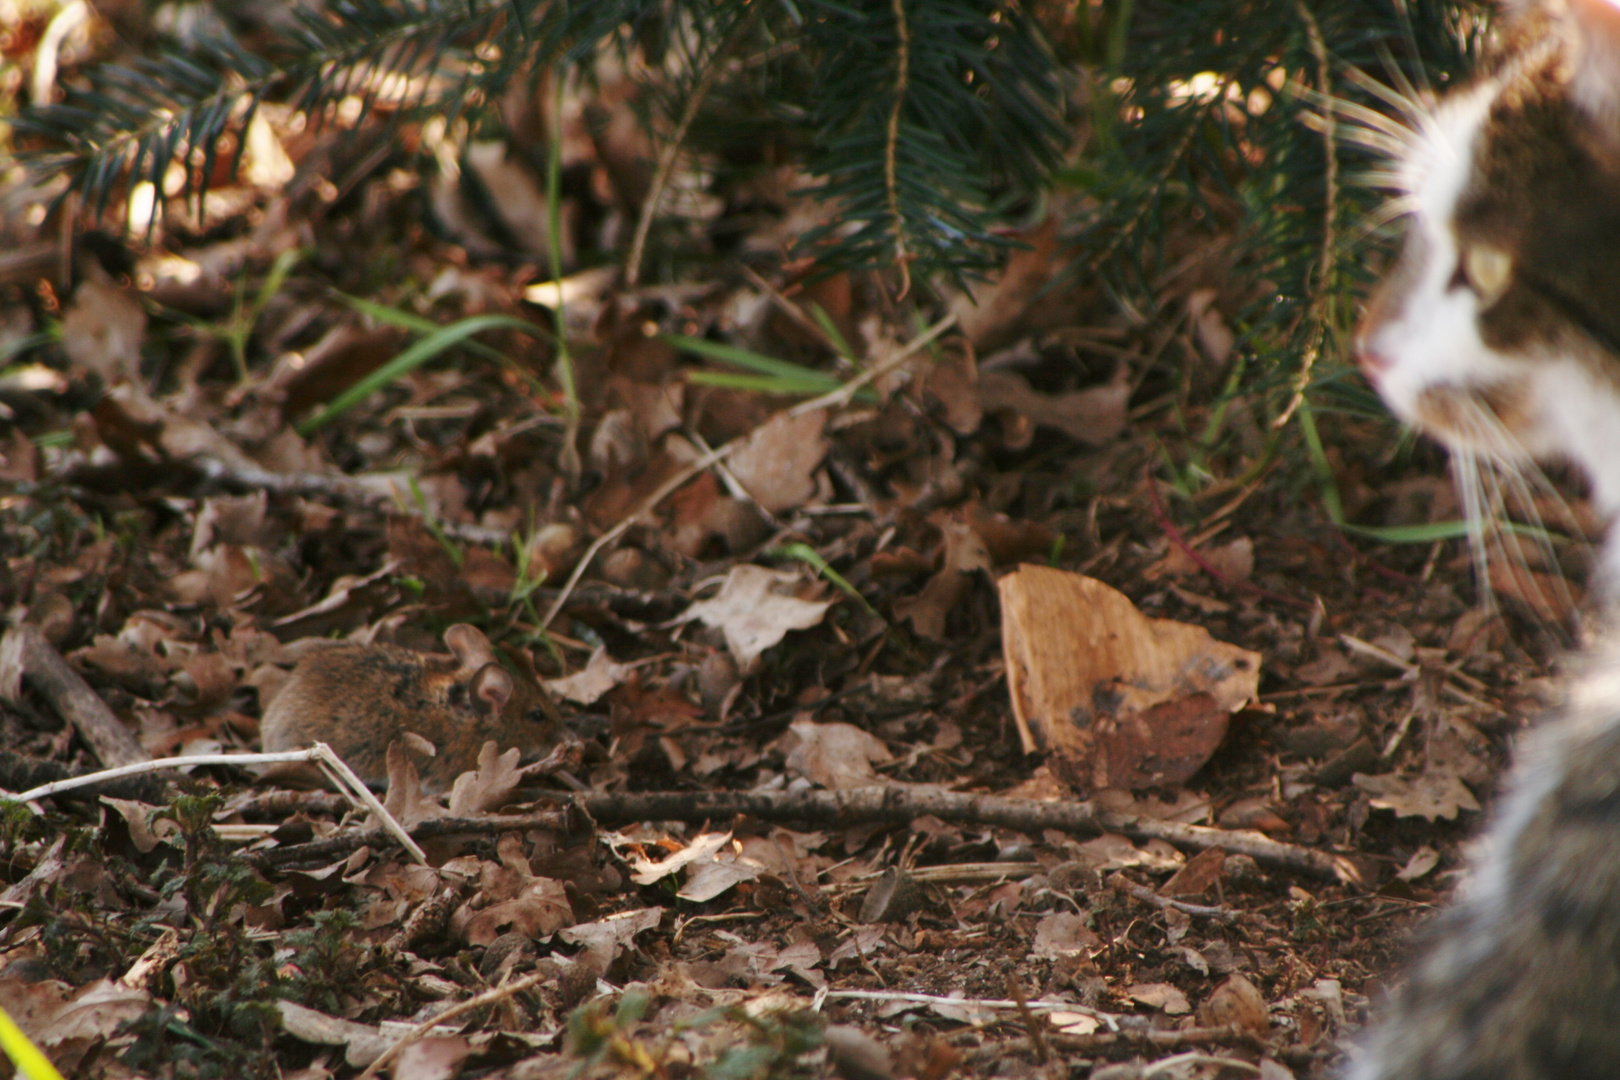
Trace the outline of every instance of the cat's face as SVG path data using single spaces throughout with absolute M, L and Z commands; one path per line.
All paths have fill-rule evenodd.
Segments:
M 1598 505 L 1610 516 L 1620 511 L 1620 10 L 1609 0 L 1570 0 L 1520 13 L 1515 34 L 1495 69 L 1440 103 L 1409 131 L 1398 170 L 1400 191 L 1411 211 L 1406 246 L 1398 264 L 1370 302 L 1355 343 L 1362 370 L 1397 414 L 1453 447 L 1516 462 L 1528 457 L 1573 460 L 1589 473 Z

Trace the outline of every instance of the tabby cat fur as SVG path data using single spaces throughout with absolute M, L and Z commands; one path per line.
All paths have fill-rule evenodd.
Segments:
M 1358 363 L 1395 413 L 1458 451 L 1522 470 L 1533 459 L 1571 461 L 1589 477 L 1593 503 L 1611 522 L 1620 512 L 1620 7 L 1610 0 L 1548 0 L 1507 6 L 1478 77 L 1400 127 L 1385 121 L 1372 141 L 1396 142 L 1398 191 L 1410 214 L 1405 252 L 1370 302 L 1356 340 Z M 1602 636 L 1575 661 L 1567 705 L 1524 741 L 1512 780 L 1455 905 L 1437 919 L 1398 996 L 1349 1069 L 1350 1080 L 1594 1080 L 1620 1077 L 1620 642 Z M 1597 572 L 1609 598 L 1620 594 L 1620 545 L 1611 534 Z

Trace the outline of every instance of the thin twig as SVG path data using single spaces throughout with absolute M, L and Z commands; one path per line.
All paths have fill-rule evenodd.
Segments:
M 1420 671 L 1420 665 L 1410 662 L 1383 648 L 1348 634 L 1340 634 L 1341 643 L 1349 650 L 1392 667 L 1408 675 Z M 1483 690 L 1483 684 L 1462 672 L 1446 670 L 1446 679 L 1441 683 L 1441 689 L 1462 703 L 1493 714 L 1500 713 L 1501 709 L 1453 684 L 1452 679 L 1467 679 Z
M 0 792 L 0 799 L 26 803 L 49 797 L 60 792 L 140 774 L 168 769 L 204 765 L 224 765 L 265 764 L 314 760 L 310 750 L 276 753 L 212 754 L 208 755 L 180 756 L 149 760 L 105 769 L 55 781 L 15 794 Z
M 1336 126 L 1328 55 L 1319 24 L 1304 0 L 1296 0 L 1296 7 L 1305 26 L 1312 54 L 1315 61 L 1322 104 L 1321 129 L 1324 145 L 1324 193 L 1323 230 L 1316 279 L 1313 283 L 1310 316 L 1313 323 L 1310 346 L 1302 359 L 1289 403 L 1273 423 L 1273 428 L 1279 430 L 1285 426 L 1303 402 L 1315 361 L 1319 357 L 1325 336 L 1324 317 L 1334 258 L 1338 193 L 1338 165 L 1336 153 Z
M 1184 553 L 1187 557 L 1216 583 L 1226 588 L 1245 592 L 1302 609 L 1311 610 L 1314 606 L 1301 600 L 1267 590 L 1248 581 L 1233 580 L 1212 565 L 1191 545 L 1177 526 L 1170 519 L 1157 488 L 1157 482 L 1150 471 L 1146 478 L 1149 497 L 1157 521 L 1169 540 Z
M 492 815 L 473 818 L 431 818 L 415 823 L 408 831 L 415 837 L 426 839 L 439 836 L 467 834 L 480 835 L 538 829 L 564 833 L 570 829 L 569 810 L 558 810 L 521 815 Z M 305 843 L 251 853 L 246 857 L 262 870 L 334 859 L 365 846 L 377 844 L 392 834 L 383 827 L 345 832 Z
M 851 1000 L 887 1003 L 910 1003 L 941 1006 L 954 1009 L 1020 1010 L 1020 1003 L 1012 998 L 979 998 L 948 996 L 895 991 L 834 990 L 818 996 L 825 1000 Z M 1100 1020 L 1116 1031 L 1121 1021 L 1128 1019 L 1127 1015 L 1107 1013 L 1074 1002 L 1042 998 L 1023 1002 L 1022 1008 L 1029 1011 L 1050 1012 L 1054 1011 L 1073 1012 Z
M 561 611 L 591 563 L 599 553 L 666 498 L 703 471 L 724 460 L 748 441 L 751 431 L 709 451 L 664 482 L 615 525 L 595 540 L 579 558 L 558 596 L 539 623 L 540 629 L 545 630 Z M 889 357 L 846 382 L 836 389 L 784 411 L 787 416 L 795 417 L 811 411 L 846 404 L 861 387 L 897 367 L 915 352 L 927 345 L 956 323 L 956 316 L 952 313 L 936 323 L 921 335 Z M 769 423 L 779 412 L 763 423 Z
M 903 0 L 891 0 L 897 35 L 896 62 L 897 68 L 894 92 L 894 103 L 889 115 L 885 145 L 885 188 L 890 213 L 894 222 L 895 259 L 902 276 L 902 283 L 897 299 L 903 299 L 909 292 L 911 286 L 909 264 L 913 257 L 907 249 L 904 236 L 904 223 L 899 202 L 897 174 L 897 151 L 901 115 L 908 91 L 910 36 Z
M 1120 875 L 1115 875 L 1110 881 L 1114 888 L 1144 902 L 1163 909 L 1174 909 L 1189 915 L 1208 918 L 1224 923 L 1236 922 L 1237 913 L 1221 907 L 1195 904 L 1163 896 Z
M 444 1023 L 475 1009 L 498 1003 L 554 977 L 554 972 L 546 970 L 486 991 L 456 1005 L 417 1025 L 392 1045 L 361 1073 L 358 1080 L 370 1080 L 378 1075 L 381 1069 L 392 1061 L 407 1048 Z
M 837 344 L 830 338 L 825 329 L 761 275 L 746 263 L 737 263 L 738 267 L 749 280 L 766 295 L 780 312 L 802 329 L 811 334 L 837 356 L 839 352 Z
M 904 787 L 876 785 L 835 791 L 613 792 L 575 795 L 576 802 L 590 818 L 602 824 L 654 820 L 727 820 L 741 813 L 767 821 L 862 822 L 908 823 L 925 814 L 947 821 L 997 825 L 1036 835 L 1049 828 L 1087 835 L 1110 832 L 1138 840 L 1161 840 L 1183 849 L 1202 851 L 1215 846 L 1230 854 L 1245 854 L 1266 865 L 1356 885 L 1362 881 L 1361 869 L 1351 859 L 1272 839 L 1260 832 L 1190 825 L 1109 811 L 1088 801 L 1043 802 L 1035 800 Z
M 615 525 L 595 540 L 580 557 L 558 596 L 539 623 L 539 629 L 544 631 L 561 611 L 588 567 L 601 550 L 616 540 L 637 521 L 650 512 L 667 497 L 706 469 L 729 456 L 746 440 L 747 436 L 740 436 L 712 450 L 678 472 L 662 484 Z
M 950 314 L 933 324 L 919 336 L 893 354 L 842 384 L 836 389 L 788 409 L 788 415 L 795 417 L 822 408 L 846 405 L 861 388 L 894 370 L 913 355 L 931 343 L 957 323 L 957 315 Z
M 1015 974 L 1009 972 L 1006 979 L 1009 994 L 1014 1001 L 1017 1010 L 1029 1036 L 1039 1064 L 1045 1066 L 1052 1056 L 1042 1033 L 1042 1026 L 1031 1010 Z
M 337 774 L 343 788 L 378 818 L 384 828 L 402 844 L 417 862 L 427 863 L 425 854 L 403 827 L 352 770 L 326 743 L 316 742 L 307 750 L 271 753 L 218 754 L 170 757 L 129 764 L 52 782 L 17 794 L 0 793 L 0 801 L 12 801 L 27 804 L 60 792 L 124 777 L 168 769 L 206 765 L 241 765 L 304 762 L 317 762 Z
M 673 167 L 690 125 L 716 79 L 732 43 L 753 17 L 751 12 L 727 36 L 715 50 L 687 101 L 681 117 L 669 140 L 663 149 L 649 190 L 643 201 L 632 243 L 625 265 L 625 284 L 628 289 L 637 286 L 646 243 L 652 220 L 671 176 Z

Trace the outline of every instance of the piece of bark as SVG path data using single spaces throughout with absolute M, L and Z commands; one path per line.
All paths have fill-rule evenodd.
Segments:
M 147 761 L 150 757 L 133 735 L 36 627 L 24 624 L 10 628 L 0 640 L 0 694 L 14 699 L 21 685 L 9 685 L 18 676 L 44 698 L 59 715 L 72 724 L 91 751 L 104 767 L 111 768 Z

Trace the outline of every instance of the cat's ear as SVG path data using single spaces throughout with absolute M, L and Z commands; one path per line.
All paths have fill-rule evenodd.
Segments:
M 1578 60 L 1572 83 L 1575 101 L 1620 140 L 1620 0 L 1563 0 L 1575 33 Z

